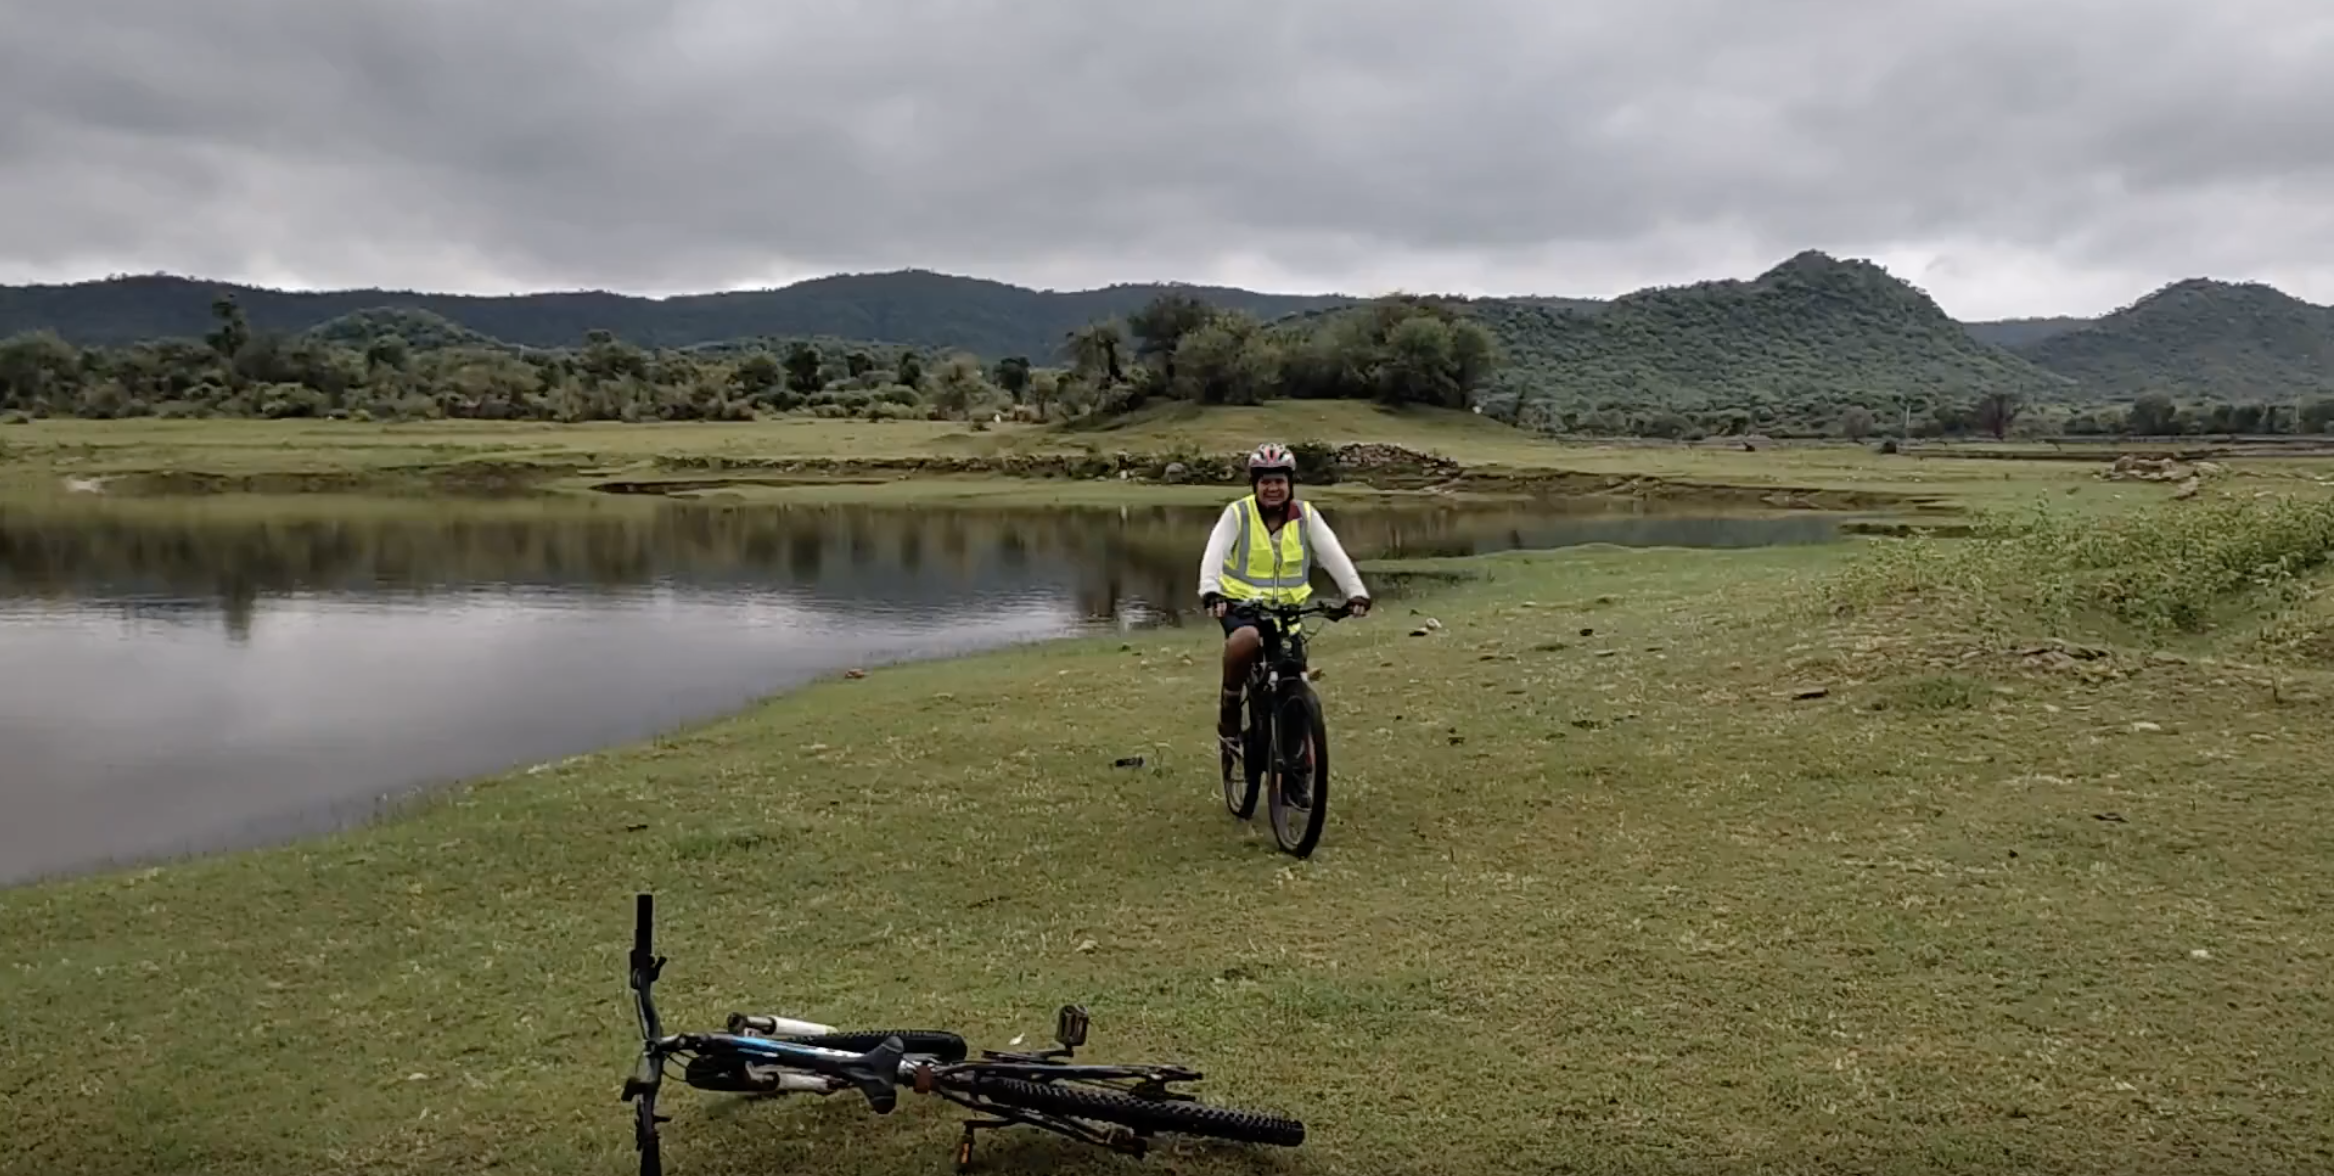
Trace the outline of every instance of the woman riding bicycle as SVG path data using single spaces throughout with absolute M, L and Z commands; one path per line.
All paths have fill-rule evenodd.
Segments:
M 1311 598 L 1310 571 L 1316 554 L 1346 597 L 1355 617 L 1366 615 L 1371 602 L 1359 573 L 1319 510 L 1295 498 L 1295 459 L 1284 446 L 1267 442 L 1257 447 L 1246 459 L 1252 493 L 1227 505 L 1209 539 L 1200 566 L 1199 591 L 1203 607 L 1220 620 L 1226 633 L 1218 733 L 1225 746 L 1237 751 L 1242 687 L 1262 644 L 1254 619 L 1233 611 L 1240 603 L 1301 604 Z

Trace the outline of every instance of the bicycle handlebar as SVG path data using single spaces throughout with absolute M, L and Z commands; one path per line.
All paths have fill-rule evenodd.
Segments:
M 1281 619 L 1291 619 L 1311 615 L 1319 615 L 1333 621 L 1346 619 L 1354 613 L 1351 599 L 1334 605 L 1312 602 L 1302 605 L 1270 604 L 1258 601 L 1228 601 L 1228 612 L 1232 614 L 1265 614 Z
M 769 1055 L 772 1061 L 843 1079 L 860 1090 L 876 1114 L 889 1114 L 897 1105 L 897 1089 L 907 1055 L 901 1037 L 891 1035 L 868 1052 L 856 1054 L 787 1042 L 729 1035 L 664 1035 L 651 990 L 666 960 L 653 953 L 653 895 L 637 893 L 634 942 L 629 958 L 629 981 L 643 1038 L 642 1069 L 623 1084 L 623 1099 L 654 1098 L 663 1080 L 663 1057 L 674 1048 L 688 1049 L 702 1042 L 720 1039 L 734 1046 Z

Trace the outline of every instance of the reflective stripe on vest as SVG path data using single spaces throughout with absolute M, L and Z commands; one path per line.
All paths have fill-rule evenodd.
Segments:
M 1304 512 L 1310 507 L 1295 502 L 1290 517 L 1276 536 L 1263 526 L 1253 494 L 1236 502 L 1240 520 L 1238 536 L 1220 572 L 1226 598 L 1250 599 L 1270 596 L 1291 601 L 1302 601 L 1310 596 L 1310 550 L 1304 539 Z

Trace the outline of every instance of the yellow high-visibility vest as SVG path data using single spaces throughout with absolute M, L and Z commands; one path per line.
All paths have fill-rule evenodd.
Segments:
M 1310 598 L 1310 552 L 1304 538 L 1307 503 L 1297 502 L 1276 537 L 1263 523 L 1253 493 L 1235 503 L 1240 519 L 1239 533 L 1220 571 L 1223 596 L 1234 601 L 1260 600 L 1272 603 L 1301 604 Z

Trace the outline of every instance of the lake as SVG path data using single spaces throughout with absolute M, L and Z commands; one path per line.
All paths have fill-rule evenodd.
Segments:
M 220 500 L 0 503 L 0 883 L 210 850 L 276 842 L 359 822 L 413 789 L 633 741 L 838 671 L 1089 632 L 1184 624 L 1213 507 L 1007 509 L 725 505 L 630 501 Z M 1497 507 L 1342 507 L 1327 512 L 1354 558 L 1444 556 L 1589 543 L 1730 547 L 1830 541 L 1839 524 L 1823 516 L 1715 518 Z

